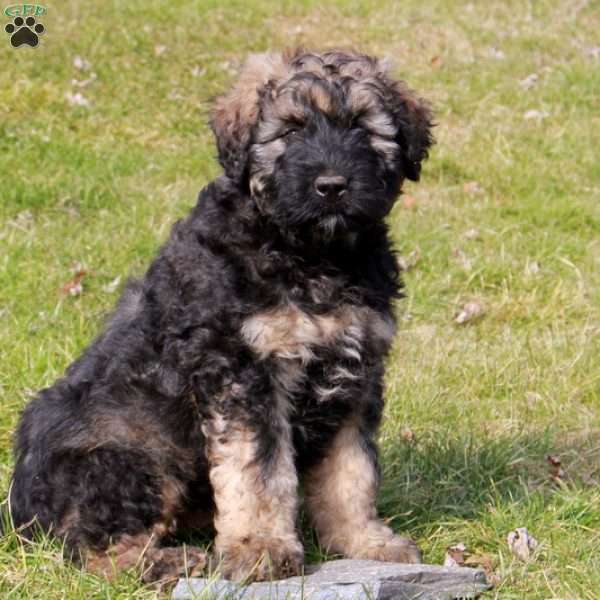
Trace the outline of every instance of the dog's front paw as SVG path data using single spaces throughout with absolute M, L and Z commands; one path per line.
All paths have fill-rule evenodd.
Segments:
M 422 563 L 422 554 L 416 543 L 409 538 L 393 535 L 391 538 L 378 544 L 374 544 L 369 547 L 365 548 L 362 558 L 388 562 L 411 563 Z
M 225 544 L 217 542 L 217 551 L 220 572 L 225 578 L 235 581 L 248 581 L 253 580 L 260 581 L 285 578 L 300 574 L 303 563 L 303 549 L 301 543 L 296 539 L 271 538 L 258 536 L 248 536 Z

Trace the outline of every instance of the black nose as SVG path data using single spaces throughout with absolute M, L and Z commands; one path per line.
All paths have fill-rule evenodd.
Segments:
M 323 175 L 318 177 L 317 177 L 314 183 L 317 193 L 321 196 L 335 198 L 341 196 L 346 192 L 348 180 L 343 176 L 339 175 Z

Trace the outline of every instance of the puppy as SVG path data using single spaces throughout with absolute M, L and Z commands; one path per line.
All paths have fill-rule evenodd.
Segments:
M 304 553 L 297 529 L 299 486 L 322 547 L 347 557 L 418 563 L 421 553 L 411 540 L 398 536 L 377 517 L 375 504 L 379 478 L 375 438 L 381 417 L 383 364 L 395 331 L 393 305 L 401 286 L 385 222 L 405 179 L 417 180 L 432 141 L 430 109 L 403 83 L 392 79 L 384 64 L 366 55 L 337 51 L 322 53 L 299 52 L 250 56 L 233 90 L 216 102 L 211 121 L 224 173 L 202 190 L 192 214 L 178 222 L 142 280 L 129 282 L 104 331 L 52 387 L 42 390 L 25 409 L 15 438 L 16 465 L 10 495 L 12 519 L 27 535 L 37 526 L 63 538 L 68 551 L 94 571 L 110 574 L 113 569 L 142 564 L 146 580 L 174 576 L 187 568 L 201 571 L 207 558 L 200 548 L 165 545 L 175 533 L 213 525 L 216 532 L 215 549 L 222 574 L 232 579 L 280 577 L 299 573 Z

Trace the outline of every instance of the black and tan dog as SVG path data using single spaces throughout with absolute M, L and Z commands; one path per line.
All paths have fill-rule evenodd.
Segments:
M 145 562 L 147 579 L 176 574 L 186 566 L 202 568 L 206 557 L 200 549 L 164 545 L 176 532 L 213 524 L 216 531 L 215 548 L 224 574 L 232 578 L 280 576 L 299 572 L 304 553 L 297 531 L 299 487 L 322 546 L 346 556 L 405 562 L 420 561 L 419 549 L 410 540 L 397 536 L 377 517 L 375 505 L 379 476 L 374 438 L 381 418 L 384 360 L 394 334 L 393 300 L 399 296 L 399 275 L 384 223 L 405 178 L 417 180 L 431 142 L 431 116 L 426 104 L 403 84 L 391 78 L 382 62 L 364 55 L 342 52 L 251 56 L 232 92 L 217 101 L 211 120 L 225 174 L 206 186 L 191 214 L 174 226 L 170 238 L 141 281 L 130 282 L 104 332 L 51 388 L 43 390 L 25 409 L 16 437 L 16 466 L 9 500 L 14 523 L 29 532 L 33 522 L 63 538 L 68 549 L 100 573 Z

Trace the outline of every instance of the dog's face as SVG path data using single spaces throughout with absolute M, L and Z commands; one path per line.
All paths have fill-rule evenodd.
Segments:
M 393 81 L 382 64 L 369 56 L 330 51 L 321 55 L 298 52 L 292 55 L 259 55 L 250 57 L 232 93 L 218 100 L 211 123 L 217 139 L 220 161 L 227 175 L 243 187 L 247 187 L 262 212 L 271 216 L 278 224 L 291 229 L 309 226 L 330 236 L 359 229 L 386 216 L 391 208 L 404 178 L 418 180 L 421 164 L 431 144 L 431 115 L 426 104 L 400 82 Z

